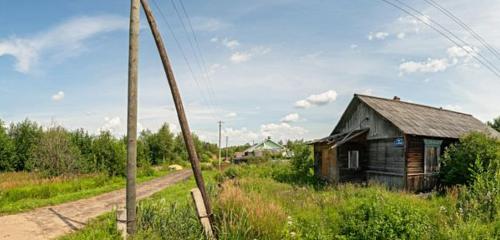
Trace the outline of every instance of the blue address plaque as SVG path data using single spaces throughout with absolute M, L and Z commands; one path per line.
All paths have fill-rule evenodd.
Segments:
M 393 144 L 394 142 L 394 146 L 399 147 L 403 147 L 404 145 L 404 138 L 400 137 L 396 138 L 395 137 Z

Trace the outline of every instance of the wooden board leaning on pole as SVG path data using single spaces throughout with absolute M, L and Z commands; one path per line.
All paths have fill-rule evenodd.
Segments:
M 187 119 L 185 113 L 181 97 L 165 47 L 155 19 L 149 4 L 147 0 L 141 0 L 141 3 L 148 21 L 152 33 L 165 71 L 172 95 L 185 144 L 186 144 L 188 154 L 197 186 L 201 193 L 207 214 L 212 224 L 213 220 L 212 210 L 210 200 L 206 190 L 204 180 L 201 171 L 200 165 Z

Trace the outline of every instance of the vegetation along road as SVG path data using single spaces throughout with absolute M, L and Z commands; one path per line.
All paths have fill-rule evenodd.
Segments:
M 2 224 L 2 228 L 0 232 L 0 239 L 27 239 L 31 240 L 42 239 L 51 239 L 82 228 L 86 225 L 87 221 L 111 210 L 115 205 L 124 206 L 125 194 L 124 188 L 122 189 L 90 198 L 53 206 L 44 207 L 28 212 L 12 215 L 0 216 L 0 221 Z M 186 179 L 192 174 L 190 170 L 182 170 L 144 183 L 140 185 L 137 190 L 137 198 L 142 199 L 148 197 L 166 187 Z

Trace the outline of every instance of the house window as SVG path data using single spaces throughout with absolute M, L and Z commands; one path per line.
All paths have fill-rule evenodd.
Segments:
M 353 151 L 348 151 L 348 168 L 352 169 L 356 169 L 359 168 L 359 151 L 357 150 L 351 150 Z
M 439 160 L 440 156 L 440 151 L 442 140 L 438 140 L 424 139 L 425 146 L 424 155 L 424 173 L 431 173 L 438 172 L 439 170 L 440 164 Z

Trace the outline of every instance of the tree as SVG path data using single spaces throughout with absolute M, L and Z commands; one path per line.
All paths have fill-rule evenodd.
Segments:
M 313 162 L 311 154 L 312 154 L 311 147 L 302 142 L 298 143 L 297 142 L 293 144 L 293 146 L 292 150 L 294 154 L 292 158 L 291 159 L 291 165 L 296 174 L 297 174 L 304 177 L 309 175 L 311 171 L 310 170 L 313 166 Z
M 80 152 L 78 148 L 71 140 L 71 136 L 64 128 L 57 126 L 49 129 L 41 135 L 40 139 L 33 151 L 33 156 L 37 161 L 33 162 L 32 166 L 50 176 L 57 176 L 65 174 L 70 174 L 78 172 L 78 162 L 80 159 Z
M 16 158 L 15 154 L 15 150 L 13 142 L 7 134 L 3 121 L 0 120 L 0 171 L 13 171 L 15 168 L 15 162 Z
M 500 116 L 492 120 L 492 122 L 489 122 L 488 120 L 487 124 L 494 129 L 500 132 Z
M 92 150 L 94 157 L 95 169 L 99 170 L 103 170 L 107 172 L 109 176 L 125 176 L 126 149 L 124 143 L 114 138 L 109 131 L 104 131 L 93 141 L 92 146 Z
M 149 151 L 151 163 L 155 165 L 167 162 L 171 162 L 175 159 L 173 155 L 174 155 L 173 151 L 174 147 L 174 135 L 170 131 L 168 124 L 164 123 L 157 133 L 151 134 L 146 134 L 145 138 L 145 142 L 149 150 Z
M 88 132 L 83 129 L 78 129 L 69 133 L 70 135 L 71 141 L 78 149 L 80 153 L 79 167 L 82 172 L 92 172 L 96 170 L 95 167 L 93 155 L 92 150 L 92 144 L 93 138 Z
M 486 168 L 489 166 L 498 166 L 500 159 L 500 142 L 496 139 L 490 136 L 480 133 L 475 132 L 466 135 L 460 138 L 459 142 L 448 147 L 445 152 L 442 160 L 440 174 L 441 181 L 447 185 L 464 184 L 469 185 L 473 180 L 473 173 L 478 171 L 478 163 L 482 168 Z
M 35 122 L 25 119 L 24 121 L 16 124 L 11 124 L 9 131 L 9 136 L 13 139 L 16 155 L 16 159 L 14 165 L 14 170 L 18 171 L 25 170 L 30 170 L 31 166 L 35 161 L 33 157 L 33 152 L 36 145 L 39 141 L 42 133 L 41 127 Z

